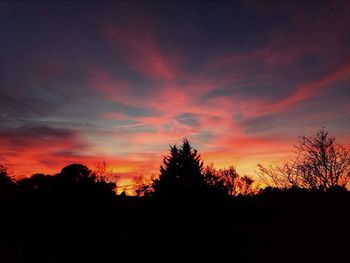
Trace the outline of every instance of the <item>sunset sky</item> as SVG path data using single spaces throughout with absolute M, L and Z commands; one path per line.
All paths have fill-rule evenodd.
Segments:
M 272 164 L 290 158 L 299 135 L 310 135 L 324 125 L 341 143 L 349 144 L 350 137 L 350 2 L 232 2 L 154 2 L 52 2 L 0 2 L 0 162 L 19 176 L 27 176 L 37 172 L 55 173 L 69 163 L 83 163 L 92 168 L 96 161 L 106 161 L 127 183 L 134 175 L 157 175 L 163 154 L 167 154 L 170 144 L 180 144 L 185 137 L 198 149 L 207 164 L 212 163 L 219 168 L 235 165 L 239 172 L 254 175 L 257 163 Z

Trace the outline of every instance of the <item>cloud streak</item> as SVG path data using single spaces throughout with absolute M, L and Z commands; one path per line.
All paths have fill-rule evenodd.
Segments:
M 296 4 L 291 7 L 255 3 L 220 6 L 216 8 L 217 15 L 213 14 L 211 4 L 203 6 L 179 4 L 169 9 L 162 5 L 123 3 L 107 3 L 92 15 L 63 12 L 49 4 L 30 6 L 23 16 L 17 16 L 22 7 L 15 3 L 11 9 L 14 15 L 6 15 L 1 33 L 7 36 L 2 44 L 3 61 L 1 65 L 0 116 L 3 124 L 0 128 L 0 162 L 8 166 L 18 174 L 25 175 L 38 171 L 54 173 L 71 162 L 82 162 L 93 166 L 96 161 L 107 161 L 128 183 L 133 175 L 157 173 L 162 156 L 167 152 L 168 144 L 180 143 L 185 136 L 201 151 L 207 163 L 214 162 L 223 167 L 234 163 L 243 173 L 254 173 L 256 162 L 277 162 L 287 157 L 292 144 L 300 133 L 324 126 L 337 131 L 343 139 L 348 131 L 348 113 L 350 70 L 349 36 L 350 24 L 347 4 L 331 3 L 309 6 Z M 27 42 L 18 41 L 23 35 L 28 36 Z M 86 10 L 93 10 L 91 4 L 87 4 Z M 38 23 L 47 20 L 45 25 Z

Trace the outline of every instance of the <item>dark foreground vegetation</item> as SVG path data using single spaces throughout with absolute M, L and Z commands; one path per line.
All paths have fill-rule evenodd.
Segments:
M 204 168 L 200 157 L 186 140 L 181 147 L 172 146 L 162 165 L 159 178 L 146 185 L 141 179 L 134 182 L 137 196 L 115 195 L 115 184 L 107 182 L 83 165 L 73 164 L 62 169 L 60 173 L 53 176 L 37 174 L 29 178 L 16 181 L 12 181 L 3 167 L 0 172 L 0 222 L 1 226 L 0 243 L 0 262 L 100 262 L 143 261 L 185 262 L 190 260 L 216 262 L 350 262 L 350 193 L 345 189 L 350 178 L 347 150 L 335 144 L 325 131 L 321 131 L 304 144 L 308 147 L 288 168 L 261 168 L 262 176 L 271 186 L 254 192 L 251 178 L 238 175 L 233 168 L 217 171 L 211 167 Z M 276 187 L 277 182 L 284 185 Z

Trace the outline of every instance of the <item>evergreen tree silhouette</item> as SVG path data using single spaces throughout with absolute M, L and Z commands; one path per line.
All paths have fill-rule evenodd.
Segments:
M 170 146 L 170 155 L 164 157 L 163 164 L 160 168 L 160 178 L 154 181 L 153 186 L 155 195 L 188 195 L 197 194 L 203 191 L 206 184 L 202 174 L 203 164 L 201 158 L 196 149 L 192 147 L 187 139 L 184 139 L 182 146 L 178 148 L 176 145 Z

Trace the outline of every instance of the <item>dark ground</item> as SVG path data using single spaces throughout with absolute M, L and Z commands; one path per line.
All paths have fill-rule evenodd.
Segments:
M 34 189 L 1 196 L 1 211 L 0 262 L 30 262 L 34 263 L 47 262 L 118 262 L 122 260 L 162 261 L 195 259 L 197 262 L 204 259 L 216 262 L 350 262 L 349 242 L 350 204 L 350 193 L 341 190 L 326 192 L 308 192 L 304 190 L 267 190 L 258 195 L 250 197 L 198 197 L 169 199 L 116 196 L 102 192 L 86 191 L 67 189 L 60 191 Z

